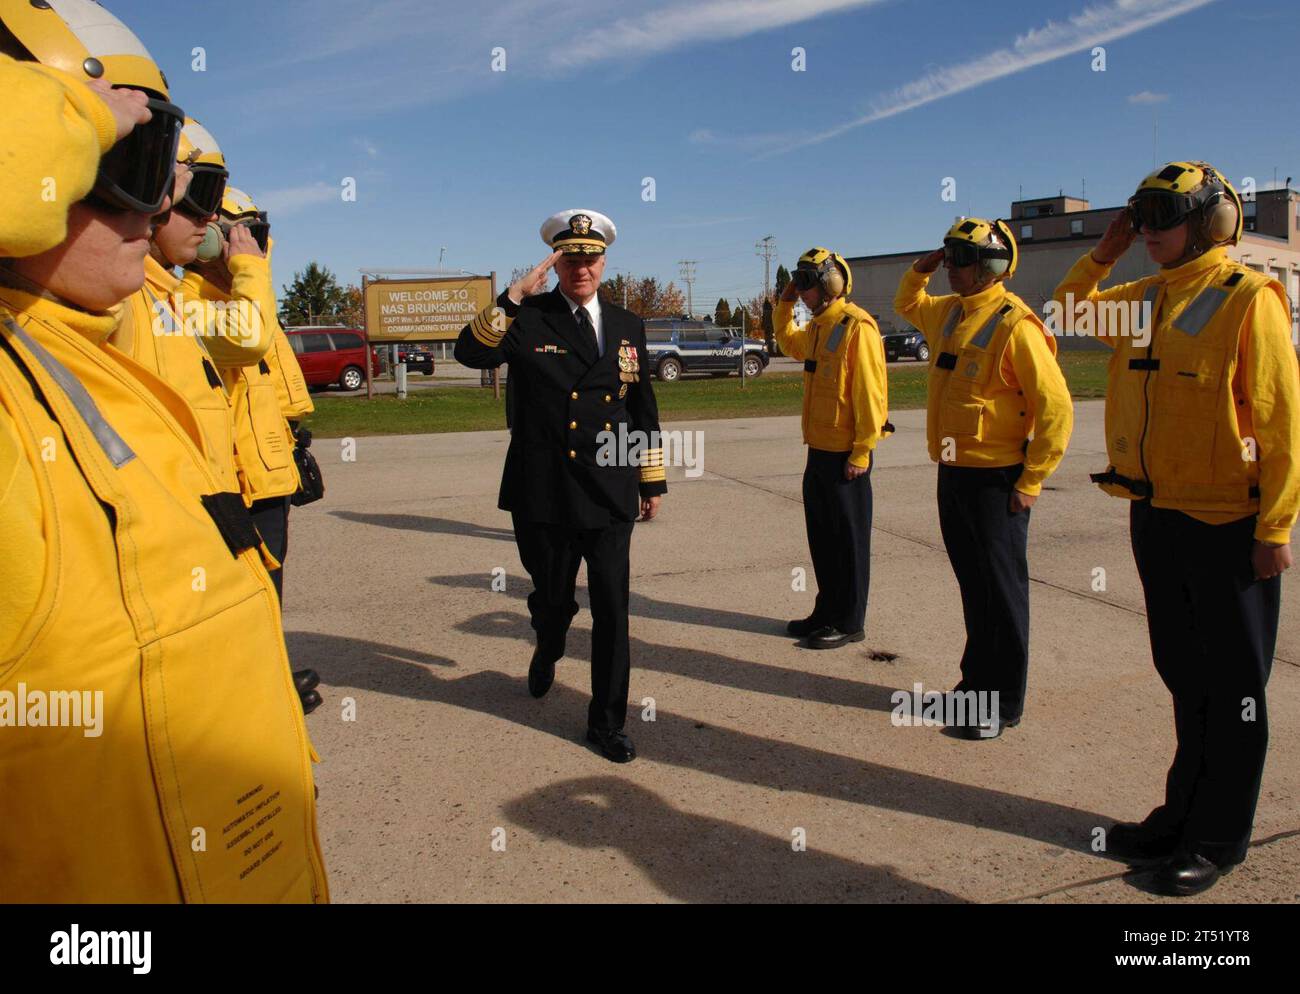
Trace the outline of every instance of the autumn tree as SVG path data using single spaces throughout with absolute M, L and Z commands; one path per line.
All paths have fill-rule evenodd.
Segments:
M 664 317 L 675 317 L 683 312 L 685 305 L 685 297 L 673 282 L 663 285 L 654 277 L 639 278 L 632 274 L 620 273 L 613 279 L 605 281 L 600 290 L 602 298 L 620 306 L 626 305 L 629 310 L 643 318 Z

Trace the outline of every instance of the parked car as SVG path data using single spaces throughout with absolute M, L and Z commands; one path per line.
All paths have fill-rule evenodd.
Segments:
M 911 358 L 924 362 L 928 362 L 930 355 L 930 350 L 923 334 L 915 329 L 909 329 L 905 331 L 886 333 L 882 335 L 887 361 L 894 361 L 900 358 Z
M 366 355 L 370 356 L 372 377 L 379 374 L 379 363 L 373 349 L 367 348 L 363 331 L 356 329 L 329 327 L 285 328 L 286 335 L 297 357 L 308 387 L 335 384 L 346 390 L 356 390 L 364 385 Z
M 433 353 L 426 346 L 417 344 L 398 344 L 398 362 L 406 362 L 408 372 L 417 372 L 432 376 L 435 370 L 435 361 Z
M 645 322 L 649 370 L 662 381 L 671 382 L 686 373 L 708 373 L 715 376 L 728 376 L 741 370 L 742 342 L 738 329 L 720 328 L 709 322 L 673 319 L 650 319 Z M 768 366 L 770 358 L 764 343 L 746 339 L 743 343 L 744 373 L 747 377 L 758 377 Z

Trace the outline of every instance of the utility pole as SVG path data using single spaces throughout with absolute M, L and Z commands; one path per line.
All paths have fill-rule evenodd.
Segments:
M 767 235 L 756 244 L 756 254 L 763 257 L 765 266 L 764 285 L 764 297 L 770 299 L 771 294 L 770 285 L 770 263 L 775 256 L 776 249 L 773 235 Z
M 689 317 L 694 318 L 693 305 L 692 288 L 696 277 L 695 272 L 696 260 L 679 260 L 679 267 L 680 276 L 687 288 L 687 300 L 688 308 L 687 312 Z

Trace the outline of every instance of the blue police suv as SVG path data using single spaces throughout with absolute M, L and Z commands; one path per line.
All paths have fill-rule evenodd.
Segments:
M 663 382 L 673 382 L 685 374 L 705 373 L 720 377 L 740 372 L 743 348 L 744 375 L 751 378 L 760 375 L 770 362 L 770 356 L 762 341 L 740 339 L 739 329 L 720 328 L 710 322 L 682 319 L 651 318 L 645 321 L 649 368 Z

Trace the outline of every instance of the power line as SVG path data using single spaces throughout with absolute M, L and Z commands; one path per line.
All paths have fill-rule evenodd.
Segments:
M 695 267 L 698 260 L 679 260 L 679 270 L 681 278 L 685 284 L 687 289 L 687 314 L 693 317 L 693 299 L 692 295 L 693 285 L 696 279 L 695 272 Z
M 756 254 L 764 258 L 764 295 L 770 297 L 770 262 L 777 252 L 773 235 L 767 235 L 756 244 Z

